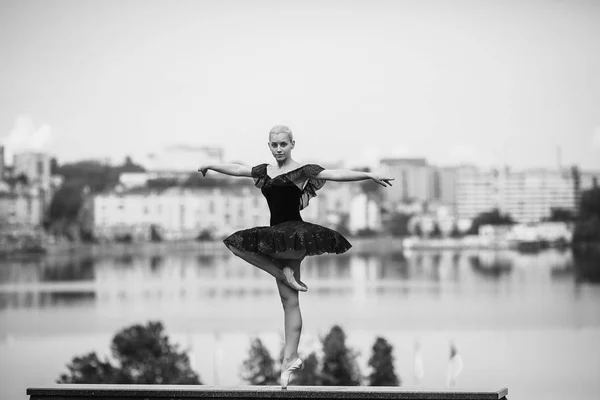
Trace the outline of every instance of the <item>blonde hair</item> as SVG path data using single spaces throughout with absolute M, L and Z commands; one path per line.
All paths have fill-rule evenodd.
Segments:
M 287 134 L 290 141 L 293 141 L 293 134 L 290 128 L 284 125 L 276 125 L 270 130 L 269 135 L 274 134 L 284 133 Z

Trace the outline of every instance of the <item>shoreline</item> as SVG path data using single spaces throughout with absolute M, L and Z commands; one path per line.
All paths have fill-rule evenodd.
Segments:
M 43 257 L 48 256 L 52 257 L 71 256 L 92 256 L 129 255 L 133 256 L 138 255 L 152 256 L 172 252 L 197 252 L 207 254 L 225 254 L 230 252 L 221 240 L 201 241 L 191 239 L 186 240 L 155 242 L 111 243 L 68 243 L 52 244 L 44 246 L 44 251 L 16 251 L 0 254 L 0 258 L 13 258 L 35 256 Z M 395 237 L 373 237 L 367 238 L 347 237 L 352 245 L 351 251 L 361 254 L 398 252 L 404 250 L 403 243 L 405 238 Z
M 175 241 L 119 243 L 63 243 L 44 246 L 45 251 L 19 251 L 0 254 L 0 258 L 6 258 L 36 256 L 85 256 L 138 255 L 153 256 L 173 252 L 189 252 L 209 254 L 225 254 L 230 252 L 221 240 L 201 241 L 190 239 Z M 351 252 L 361 254 L 386 254 L 405 251 L 476 250 L 520 250 L 510 248 L 506 243 L 498 242 L 482 241 L 472 237 L 468 238 L 422 239 L 418 238 L 382 236 L 368 237 L 354 237 L 348 236 L 348 240 L 352 245 Z M 564 248 L 570 248 L 573 246 L 569 245 Z

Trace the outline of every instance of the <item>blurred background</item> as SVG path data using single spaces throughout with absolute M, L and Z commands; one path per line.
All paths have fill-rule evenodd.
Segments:
M 600 386 L 600 87 L 600 2 L 590 0 L 424 1 L 0 1 L 0 399 L 26 399 L 26 388 L 79 380 L 114 383 L 138 364 L 147 383 L 200 383 L 214 385 L 275 384 L 283 339 L 283 311 L 273 278 L 232 255 L 220 241 L 235 230 L 269 224 L 269 209 L 251 178 L 232 178 L 209 171 L 206 178 L 195 172 L 200 164 L 234 162 L 250 165 L 274 162 L 266 146 L 271 126 L 286 123 L 295 134 L 294 160 L 326 167 L 380 172 L 396 179 L 386 190 L 372 182 L 328 182 L 302 213 L 303 219 L 338 230 L 354 245 L 346 254 L 308 257 L 302 265 L 302 279 L 311 289 L 300 298 L 304 321 L 300 352 L 310 368 L 294 384 L 400 385 L 409 388 L 475 388 L 493 391 L 508 386 L 510 399 L 595 399 Z M 168 378 L 148 368 L 157 360 L 140 357 L 127 367 L 125 354 L 141 354 L 144 343 L 168 340 L 173 352 L 160 360 L 181 360 L 185 368 Z M 347 382 L 327 375 L 327 357 L 352 367 Z M 332 346 L 344 351 L 332 357 Z

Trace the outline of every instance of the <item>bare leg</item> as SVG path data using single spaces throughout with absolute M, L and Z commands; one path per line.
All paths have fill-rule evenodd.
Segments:
M 305 257 L 303 256 L 298 259 L 289 259 L 273 258 L 273 260 L 283 271 L 288 283 L 295 281 L 300 285 L 304 287 L 304 291 L 308 290 L 307 285 L 300 280 L 300 273 L 299 275 L 300 268 L 300 264 Z M 292 287 L 296 287 L 293 284 Z
M 265 271 L 277 279 L 278 281 L 283 278 L 283 273 L 281 268 L 277 265 L 273 259 L 265 255 L 257 253 L 245 252 L 237 249 L 233 247 L 228 247 L 232 252 L 232 253 L 246 261 L 251 264 Z
M 284 311 L 285 340 L 284 351 L 284 357 L 282 363 L 282 370 L 285 370 L 298 356 L 298 348 L 302 327 L 302 318 L 299 303 L 299 293 L 282 282 L 277 281 L 277 284 Z M 294 273 L 294 277 L 299 280 L 300 278 L 300 268 L 301 260 L 285 260 L 288 261 L 288 267 L 292 269 Z
M 262 254 L 242 251 L 233 247 L 228 247 L 232 252 L 234 254 L 249 263 L 265 271 L 274 277 L 277 282 L 283 282 L 291 287 L 292 289 L 297 290 L 306 291 L 306 288 L 291 280 L 287 277 L 281 266 L 277 264 L 273 258 Z

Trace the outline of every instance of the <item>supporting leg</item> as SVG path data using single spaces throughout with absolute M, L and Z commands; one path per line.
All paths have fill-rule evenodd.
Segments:
M 285 342 L 284 349 L 284 357 L 282 363 L 282 370 L 285 370 L 298 356 L 298 348 L 302 327 L 302 318 L 299 303 L 299 293 L 282 282 L 277 281 L 278 290 L 280 295 L 284 311 Z M 294 275 L 300 278 L 300 262 L 297 260 L 295 271 L 298 271 Z

